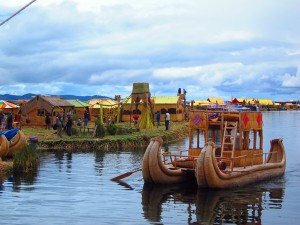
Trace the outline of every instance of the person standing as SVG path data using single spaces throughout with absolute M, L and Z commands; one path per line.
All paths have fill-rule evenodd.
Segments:
M 136 125 L 138 124 L 139 116 L 138 114 L 134 114 L 132 118 L 133 118 L 133 122 L 135 126 Z
M 67 135 L 70 136 L 72 135 L 72 126 L 73 122 L 71 117 L 72 116 L 68 114 L 67 116 L 66 131 Z
M 77 122 L 77 126 L 80 127 L 81 127 L 82 122 L 81 119 L 82 118 L 78 118 Z
M 13 129 L 13 122 L 12 115 L 13 114 L 9 113 L 7 118 L 7 122 L 8 130 L 9 130 Z
M 90 120 L 89 108 L 87 106 L 84 113 L 84 126 L 85 128 L 88 124 L 89 119 Z
M 181 88 L 178 88 L 178 94 L 181 94 Z
M 49 115 L 47 112 L 45 119 L 46 128 L 45 129 L 51 130 L 50 129 L 51 120 Z
M 168 111 L 166 111 L 165 118 L 165 126 L 166 130 L 170 130 L 169 129 L 170 115 Z
M 57 132 L 57 134 L 58 138 L 62 138 L 63 123 L 63 120 L 61 115 L 60 112 L 56 118 Z
M 156 115 L 157 127 L 157 129 L 160 125 L 160 121 L 161 117 L 160 111 L 157 111 Z
M 26 114 L 26 124 L 29 124 L 30 122 L 30 118 L 29 114 Z

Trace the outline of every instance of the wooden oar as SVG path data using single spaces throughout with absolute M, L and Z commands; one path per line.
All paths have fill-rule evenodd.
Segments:
M 139 171 L 143 169 L 141 168 L 135 170 L 134 171 L 128 172 L 118 176 L 111 179 L 113 181 L 118 181 L 131 175 L 134 173 Z

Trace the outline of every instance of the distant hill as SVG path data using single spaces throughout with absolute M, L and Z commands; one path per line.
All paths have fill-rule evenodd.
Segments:
M 22 100 L 24 99 L 29 100 L 36 96 L 38 94 L 27 93 L 29 94 L 20 95 L 0 94 L 0 100 Z M 64 99 L 66 100 L 73 99 L 77 99 L 82 101 L 86 101 L 95 98 L 107 98 L 111 99 L 110 97 L 98 95 L 89 96 L 85 96 L 67 95 L 48 95 L 51 96 L 59 96 Z

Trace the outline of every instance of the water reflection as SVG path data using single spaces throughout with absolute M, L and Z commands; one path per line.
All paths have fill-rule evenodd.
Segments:
M 156 185 L 149 183 L 144 184 L 142 192 L 142 206 L 144 214 L 144 217 L 148 220 L 152 222 L 161 222 L 162 218 L 163 204 L 174 201 L 179 202 L 186 203 L 187 207 L 191 204 L 195 204 L 195 199 L 197 192 L 197 187 L 196 183 L 192 183 L 189 185 L 185 184 L 165 185 Z M 193 200 L 191 203 L 191 198 Z
M 136 190 L 134 188 L 125 182 L 124 182 L 120 180 L 115 183 L 117 183 L 121 186 L 125 188 L 127 190 Z
M 199 191 L 197 195 L 196 210 L 197 208 L 197 220 L 209 224 L 214 224 L 216 223 L 220 224 L 224 223 L 243 224 L 261 224 L 262 213 L 265 207 L 272 207 L 279 210 L 282 206 L 282 202 L 284 189 L 280 188 L 268 189 L 262 189 L 258 188 L 256 189 L 246 189 L 231 191 L 218 190 L 213 190 Z
M 263 210 L 271 208 L 274 209 L 281 209 L 284 196 L 284 188 L 282 187 L 263 188 L 258 186 L 253 188 L 248 188 L 229 190 L 197 189 L 196 185 L 191 185 L 188 189 L 186 184 L 173 186 L 162 186 L 145 184 L 142 193 L 142 204 L 144 216 L 148 221 L 158 223 L 164 223 L 162 214 L 167 212 L 162 208 L 166 204 L 170 205 L 168 207 L 175 210 L 176 205 L 184 205 L 186 210 L 185 215 L 187 224 L 262 224 L 262 218 Z M 183 210 L 178 210 L 177 214 L 181 212 Z

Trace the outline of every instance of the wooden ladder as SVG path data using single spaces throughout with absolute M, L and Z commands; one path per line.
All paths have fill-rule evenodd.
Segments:
M 223 137 L 221 148 L 221 157 L 227 157 L 233 158 L 234 156 L 235 147 L 237 132 L 237 126 L 238 122 L 231 122 L 225 121 Z M 231 154 L 229 157 L 230 152 Z M 228 152 L 229 154 L 227 154 Z

